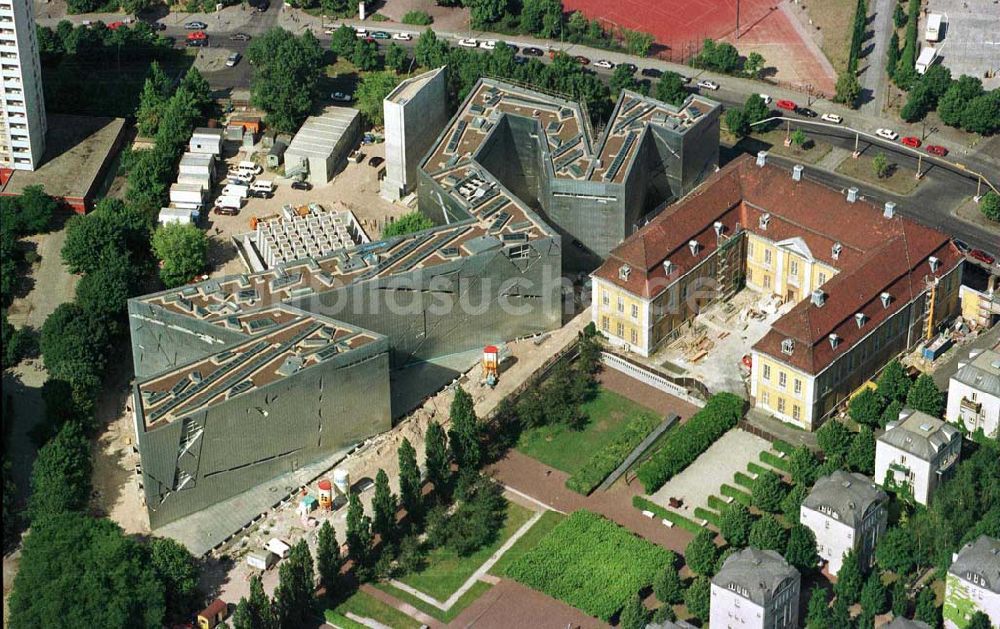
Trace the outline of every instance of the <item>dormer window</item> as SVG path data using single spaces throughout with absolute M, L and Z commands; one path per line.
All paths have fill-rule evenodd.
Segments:
M 714 223 L 714 227 L 715 233 L 717 237 L 721 236 L 724 230 L 724 225 L 721 221 L 717 221 Z
M 688 244 L 692 255 L 695 256 L 698 254 L 699 248 L 699 243 L 695 240 L 690 240 Z
M 831 254 L 833 259 L 835 260 L 839 259 L 839 256 L 842 250 L 842 244 L 838 242 L 832 246 Z
M 826 297 L 825 293 L 821 289 L 817 289 L 812 291 L 811 296 L 811 302 L 814 306 L 818 307 L 822 307 L 824 305 Z
M 759 228 L 766 231 L 768 223 L 770 219 L 770 213 L 763 213 L 759 218 Z
M 662 264 L 663 264 L 663 268 L 666 276 L 669 276 L 673 270 L 673 263 L 668 260 L 664 260 Z
M 864 327 L 863 326 L 867 320 L 866 314 L 860 312 L 855 314 L 855 320 L 858 328 Z
M 931 272 L 933 273 L 937 271 L 940 266 L 940 260 L 934 256 L 930 256 L 928 260 Z
M 840 342 L 840 336 L 835 333 L 829 335 L 828 339 L 830 343 L 832 349 L 836 349 Z
M 790 338 L 783 340 L 781 344 L 781 349 L 782 353 L 789 355 L 793 354 L 794 348 L 794 340 Z
M 882 292 L 880 298 L 883 308 L 888 308 L 892 300 L 892 296 L 887 292 Z
M 619 279 L 626 281 L 628 280 L 631 270 L 630 266 L 626 265 L 622 265 L 619 269 Z

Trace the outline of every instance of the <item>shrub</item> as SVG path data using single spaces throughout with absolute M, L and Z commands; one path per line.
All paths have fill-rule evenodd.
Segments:
M 764 451 L 760 453 L 759 457 L 762 462 L 774 468 L 784 471 L 789 471 L 789 464 L 787 460 L 780 458 L 771 452 L 767 451 Z
M 989 190 L 980 200 L 980 212 L 988 219 L 995 222 L 1000 222 L 1000 195 Z
M 382 238 L 387 238 L 400 236 L 430 228 L 434 226 L 433 222 L 419 211 L 415 211 L 402 215 L 392 223 L 385 227 L 382 234 Z
M 742 414 L 744 401 L 736 395 L 729 393 L 721 393 L 710 398 L 706 405 L 685 423 L 671 431 L 664 441 L 663 446 L 652 455 L 638 470 L 637 475 L 647 493 L 652 493 L 658 489 L 668 480 L 688 466 L 703 452 L 723 434 L 735 426 Z
M 433 19 L 427 12 L 419 10 L 414 10 L 406 12 L 402 19 L 402 23 L 406 24 L 423 26 L 430 25 L 433 21 Z
M 749 506 L 752 502 L 752 496 L 748 493 L 732 486 L 724 483 L 720 488 L 720 493 L 728 497 L 732 497 L 735 501 L 739 502 L 745 506 Z
M 644 413 L 630 419 L 626 428 L 614 439 L 598 451 L 572 476 L 567 479 L 566 487 L 583 495 L 588 495 L 623 462 L 628 455 L 641 443 L 660 422 L 656 416 Z
M 507 576 L 606 621 L 610 620 L 636 593 L 652 584 L 654 580 L 671 562 L 672 556 L 668 551 L 637 536 L 616 524 L 596 514 L 581 509 L 558 525 L 533 548 L 513 561 L 506 570 Z

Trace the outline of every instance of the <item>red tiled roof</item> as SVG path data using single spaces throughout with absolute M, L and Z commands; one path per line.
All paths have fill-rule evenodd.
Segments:
M 216 598 L 203 610 L 198 615 L 207 619 L 215 618 L 220 613 L 226 611 L 228 608 L 226 603 L 220 599 Z
M 810 373 L 818 373 L 838 355 L 923 291 L 928 277 L 945 275 L 959 263 L 962 257 L 945 234 L 898 216 L 884 218 L 883 209 L 865 201 L 848 202 L 842 192 L 808 180 L 794 181 L 786 170 L 770 165 L 756 166 L 750 155 L 733 161 L 692 193 L 616 248 L 594 275 L 642 296 L 652 297 L 665 287 L 662 261 L 669 258 L 679 277 L 715 249 L 714 221 L 722 221 L 728 234 L 736 232 L 736 225 L 774 242 L 801 237 L 815 258 L 840 270 L 824 287 L 825 304 L 817 308 L 807 297 L 774 323 L 770 331 L 753 347 Z M 795 349 L 790 356 L 780 353 L 782 339 L 795 339 Z M 705 247 L 693 257 L 686 243 L 694 237 Z M 632 268 L 627 281 L 620 280 L 618 272 L 623 263 Z M 941 261 L 937 271 L 931 274 L 928 258 L 933 255 Z M 883 309 L 880 296 L 885 291 L 893 297 L 888 307 Z M 765 230 L 758 223 L 764 212 L 771 215 Z M 859 328 L 854 314 L 864 312 L 866 323 Z M 842 245 L 838 258 L 833 260 L 832 249 L 835 242 Z M 836 333 L 840 340 L 836 348 L 829 343 L 829 335 Z

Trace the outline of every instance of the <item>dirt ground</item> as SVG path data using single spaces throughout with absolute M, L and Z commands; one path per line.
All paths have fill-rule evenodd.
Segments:
M 469 28 L 469 8 L 454 8 L 439 6 L 435 0 L 387 0 L 377 12 L 389 18 L 395 22 L 401 22 L 403 17 L 407 12 L 417 10 L 427 12 L 433 19 L 432 27 L 436 30 L 441 30 L 453 32 L 459 32 Z M 415 27 L 413 27 L 422 31 L 424 27 Z
M 807 0 L 793 6 L 793 12 L 803 25 L 807 27 L 814 41 L 818 44 L 829 61 L 838 72 L 843 71 L 847 65 L 851 32 L 856 4 L 855 0 Z
M 500 579 L 499 583 L 492 588 L 471 605 L 450 623 L 451 627 L 475 627 L 482 629 L 517 627 L 529 627 L 559 629 L 570 627 L 581 628 L 602 627 L 607 626 L 599 620 L 548 596 L 507 579 Z

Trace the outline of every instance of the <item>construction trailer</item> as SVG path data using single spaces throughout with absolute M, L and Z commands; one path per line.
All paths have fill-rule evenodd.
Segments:
M 224 133 L 222 129 L 216 128 L 196 128 L 189 141 L 189 152 L 195 153 L 210 154 L 217 156 L 221 156 L 223 139 Z

